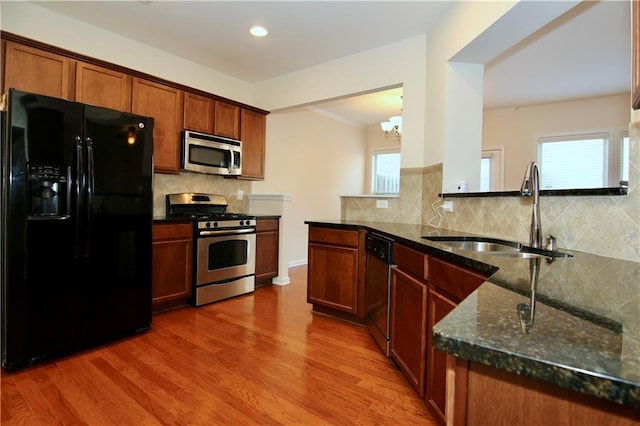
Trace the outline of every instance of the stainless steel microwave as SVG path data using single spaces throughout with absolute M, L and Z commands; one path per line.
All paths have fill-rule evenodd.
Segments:
M 210 135 L 188 130 L 184 130 L 182 136 L 181 170 L 209 174 L 232 176 L 237 176 L 241 175 L 242 157 L 242 141 L 219 136 Z

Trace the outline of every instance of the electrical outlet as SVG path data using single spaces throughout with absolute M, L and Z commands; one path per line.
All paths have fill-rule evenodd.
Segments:
M 388 208 L 388 200 L 376 200 L 376 208 Z
M 238 190 L 237 193 L 237 199 L 239 200 L 243 200 L 244 192 L 243 190 Z
M 444 201 L 441 206 L 444 211 L 447 212 L 453 212 L 453 202 L 451 201 Z

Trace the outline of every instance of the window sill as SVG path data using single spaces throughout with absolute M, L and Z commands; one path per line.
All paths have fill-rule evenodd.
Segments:
M 399 198 L 399 194 L 363 194 L 361 195 L 339 195 L 339 197 L 344 198 L 371 198 L 378 199 L 383 198 L 387 199 L 388 198 Z
M 628 188 L 624 187 L 613 187 L 609 188 L 599 188 L 577 189 L 553 190 L 540 190 L 540 196 L 619 196 L 628 194 Z M 443 193 L 437 194 L 443 198 L 461 198 L 465 197 L 469 198 L 474 197 L 489 197 L 522 196 L 519 191 L 496 191 L 494 192 L 477 192 L 455 193 Z

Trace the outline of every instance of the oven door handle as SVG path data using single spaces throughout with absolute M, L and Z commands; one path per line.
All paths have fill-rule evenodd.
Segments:
M 245 228 L 243 229 L 237 229 L 215 230 L 203 230 L 198 232 L 198 236 L 224 235 L 243 234 L 248 234 L 256 232 L 254 228 Z

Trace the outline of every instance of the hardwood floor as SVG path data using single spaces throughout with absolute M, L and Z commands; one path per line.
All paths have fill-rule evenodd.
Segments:
M 251 294 L 197 308 L 185 308 L 154 315 L 151 330 L 134 337 L 16 372 L 1 371 L 2 401 L 0 422 L 4 425 L 157 425 L 253 425 L 297 424 L 310 425 L 379 425 L 438 424 L 392 361 L 382 354 L 365 328 L 312 313 L 310 305 L 306 303 L 306 265 L 290 269 L 291 285 L 259 288 Z

